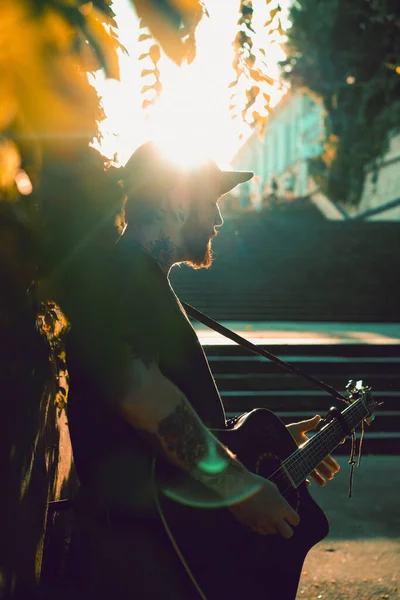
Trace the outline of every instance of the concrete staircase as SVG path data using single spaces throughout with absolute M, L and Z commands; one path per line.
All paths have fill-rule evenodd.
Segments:
M 294 204 L 279 206 L 260 214 L 250 213 L 228 218 L 214 242 L 215 260 L 210 270 L 194 271 L 184 266 L 172 271 L 171 282 L 179 297 L 218 320 L 275 321 L 400 322 L 400 222 L 374 222 L 328 221 L 306 200 L 298 200 Z
M 210 270 L 194 271 L 184 266 L 172 272 L 171 282 L 179 297 L 217 320 L 224 321 L 297 323 L 301 322 L 348 323 L 398 323 L 400 319 L 400 222 L 384 222 L 327 221 L 309 200 L 299 200 L 293 203 L 275 207 L 260 214 L 250 213 L 228 217 L 213 244 L 215 259 Z M 306 344 L 274 346 L 272 351 L 342 391 L 349 379 L 360 379 L 372 387 L 374 395 L 385 403 L 377 411 L 375 421 L 368 430 L 363 449 L 370 453 L 400 453 L 400 345 L 364 344 L 362 337 L 359 344 Z M 274 411 L 286 422 L 305 418 L 318 412 L 325 415 L 334 399 L 303 380 L 286 373 L 274 365 L 235 346 L 214 345 L 205 347 L 228 413 L 236 414 L 257 407 L 265 407 Z M 337 452 L 349 452 L 349 442 L 338 448 Z
M 400 345 L 382 345 L 348 344 L 344 345 L 318 345 L 274 346 L 272 350 L 278 357 L 289 362 L 331 385 L 343 393 L 349 379 L 362 379 L 364 384 L 371 386 L 374 398 L 384 404 L 375 412 L 375 420 L 367 429 L 363 444 L 363 453 L 376 454 L 400 454 Z M 235 345 L 217 345 L 204 347 L 229 417 L 258 407 L 269 408 L 286 423 L 305 419 L 317 413 L 324 417 L 332 404 L 343 410 L 344 405 L 323 391 L 314 387 L 306 380 L 286 372 L 276 365 Z M 335 453 L 350 453 L 350 440 L 339 446 Z

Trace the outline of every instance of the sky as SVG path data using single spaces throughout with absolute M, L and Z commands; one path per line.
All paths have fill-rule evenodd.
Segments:
M 135 149 L 142 143 L 150 139 L 154 140 L 170 158 L 183 165 L 189 166 L 207 158 L 215 159 L 221 168 L 229 168 L 230 162 L 243 142 L 253 132 L 238 119 L 232 120 L 228 108 L 232 91 L 228 86 L 235 74 L 231 65 L 233 56 L 232 42 L 236 34 L 240 0 L 204 0 L 211 18 L 204 17 L 197 28 L 197 55 L 192 64 L 179 67 L 163 56 L 159 64 L 163 91 L 155 107 L 144 111 L 141 106 L 143 98 L 140 91 L 147 81 L 140 76 L 141 70 L 152 66 L 144 60 L 138 61 L 138 56 L 147 50 L 146 42 L 138 42 L 139 30 L 138 20 L 129 0 L 114 0 L 113 7 L 118 25 L 121 43 L 128 49 L 129 56 L 120 53 L 121 82 L 106 80 L 99 72 L 96 76 L 95 85 L 102 99 L 107 118 L 101 125 L 103 139 L 99 149 L 110 158 L 117 152 L 119 164 L 124 164 Z M 263 25 L 268 18 L 269 11 L 277 5 L 276 1 L 252 0 L 255 13 L 253 24 L 257 35 L 252 37 L 256 46 L 266 49 L 266 58 L 259 54 L 258 60 L 266 60 L 269 66 L 267 74 L 279 80 L 277 62 L 285 57 L 277 44 L 265 46 L 266 37 Z M 283 9 L 282 18 L 283 29 L 288 25 L 286 14 L 289 0 L 284 0 L 279 3 Z M 277 104 L 282 94 L 272 91 L 272 104 Z M 241 132 L 244 139 L 238 139 Z

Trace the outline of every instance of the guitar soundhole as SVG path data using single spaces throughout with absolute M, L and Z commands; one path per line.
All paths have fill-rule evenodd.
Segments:
M 277 485 L 281 493 L 296 511 L 299 509 L 300 497 L 297 489 L 294 488 L 290 479 L 285 471 L 282 467 L 282 460 L 276 455 L 269 452 L 265 452 L 258 456 L 255 468 L 255 473 L 270 480 Z

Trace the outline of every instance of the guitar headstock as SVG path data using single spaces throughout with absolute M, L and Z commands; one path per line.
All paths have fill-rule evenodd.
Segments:
M 372 421 L 374 417 L 373 413 L 379 405 L 383 404 L 383 402 L 378 402 L 372 397 L 371 387 L 363 385 L 362 380 L 355 381 L 351 379 L 346 386 L 346 390 L 348 393 L 348 398 L 350 402 L 354 402 L 358 400 L 361 400 L 368 412 L 368 416 L 365 420 L 368 424 Z

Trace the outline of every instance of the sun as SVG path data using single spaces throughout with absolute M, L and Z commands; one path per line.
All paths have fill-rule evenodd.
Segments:
M 221 168 L 227 168 L 238 148 L 238 138 L 241 131 L 246 134 L 246 128 L 242 123 L 233 121 L 227 109 L 229 104 L 229 91 L 228 86 L 231 79 L 229 57 L 225 69 L 199 50 L 197 60 L 191 65 L 177 66 L 166 60 L 160 66 L 163 88 L 162 93 L 153 106 L 143 112 L 141 105 L 143 99 L 139 94 L 140 89 L 146 82 L 140 79 L 140 73 L 131 72 L 128 77 L 129 67 L 134 67 L 133 60 L 122 69 L 121 83 L 105 80 L 97 77 L 95 85 L 102 98 L 107 118 L 100 126 L 103 137 L 100 147 L 101 151 L 110 157 L 117 151 L 120 163 L 125 164 L 132 152 L 143 142 L 151 140 L 172 160 L 183 167 L 192 167 L 207 159 L 215 160 Z
M 235 147 L 235 133 L 226 110 L 226 92 L 222 86 L 210 83 L 210 68 L 199 63 L 169 72 L 169 77 L 163 93 L 153 110 L 149 124 L 149 136 L 162 150 L 169 158 L 183 167 L 192 167 L 208 159 L 212 159 L 222 166 L 232 158 Z
M 122 42 L 129 47 L 130 56 L 120 55 L 121 83 L 105 80 L 96 75 L 95 85 L 102 98 L 107 118 L 101 125 L 103 140 L 97 147 L 111 159 L 117 152 L 119 164 L 125 164 L 130 156 L 140 144 L 151 139 L 168 158 L 183 167 L 191 167 L 208 159 L 215 160 L 221 168 L 227 168 L 241 145 L 252 132 L 239 118 L 233 119 L 228 107 L 232 102 L 229 84 L 234 78 L 232 63 L 232 44 L 237 18 L 236 10 L 228 11 L 226 3 L 207 1 L 211 19 L 202 19 L 197 30 L 197 56 L 192 64 L 178 67 L 167 59 L 162 59 L 160 63 L 162 94 L 151 108 L 143 112 L 141 89 L 147 82 L 139 75 L 144 64 L 136 59 L 141 50 L 131 42 L 138 38 L 138 23 L 131 7 L 120 0 L 115 6 Z M 129 32 L 131 46 L 127 45 L 124 36 Z

